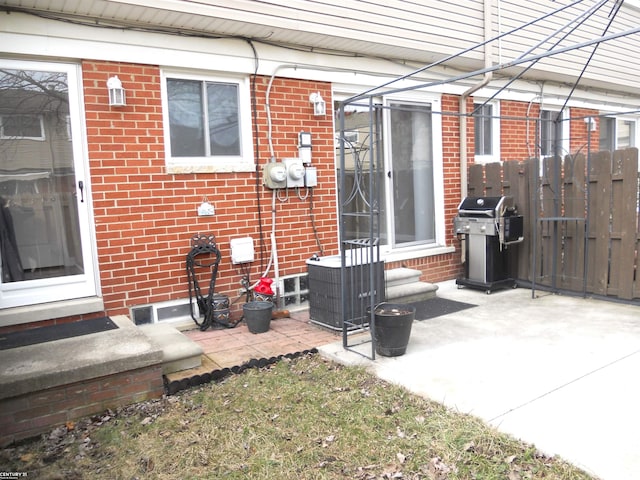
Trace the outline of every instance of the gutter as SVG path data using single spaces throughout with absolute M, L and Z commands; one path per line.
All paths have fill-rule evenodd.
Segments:
M 459 100 L 460 121 L 459 126 L 460 170 L 461 196 L 461 200 L 467 196 L 467 188 L 468 178 L 467 169 L 468 165 L 467 146 L 468 142 L 467 133 L 467 99 L 474 93 L 488 84 L 492 78 L 492 71 L 486 71 L 481 81 L 464 92 Z M 492 0 L 484 0 L 484 38 L 485 42 L 484 51 L 484 58 L 485 70 L 489 69 L 492 65 L 492 46 L 490 41 L 492 37 L 492 23 L 491 18 Z

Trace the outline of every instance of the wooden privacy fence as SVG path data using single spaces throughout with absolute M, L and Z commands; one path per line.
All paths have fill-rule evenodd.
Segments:
M 640 180 L 638 172 L 638 149 L 631 148 L 618 151 L 571 155 L 562 159 L 548 158 L 541 162 L 536 159 L 469 166 L 468 196 L 512 196 L 520 214 L 524 216 L 524 242 L 509 247 L 512 273 L 519 281 L 553 289 L 617 297 L 626 300 L 640 299 L 640 235 L 639 224 Z

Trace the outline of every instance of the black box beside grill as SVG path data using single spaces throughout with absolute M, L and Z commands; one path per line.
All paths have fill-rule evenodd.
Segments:
M 454 230 L 457 235 L 465 238 L 465 250 L 464 277 L 456 280 L 457 285 L 481 289 L 488 293 L 497 288 L 516 287 L 516 281 L 510 276 L 508 257 L 508 246 L 523 241 L 523 217 L 517 214 L 512 197 L 501 196 L 499 197 L 467 197 L 460 204 L 458 208 L 458 214 L 454 219 Z

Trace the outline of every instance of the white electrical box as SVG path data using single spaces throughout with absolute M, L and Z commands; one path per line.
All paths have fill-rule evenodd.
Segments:
M 307 166 L 305 169 L 305 187 L 316 187 L 317 185 L 317 168 L 315 167 Z
M 232 263 L 235 264 L 254 262 L 254 250 L 253 239 L 250 237 L 243 237 L 243 238 L 230 239 L 231 255 Z
M 287 173 L 285 165 L 282 163 L 271 162 L 264 165 L 263 170 L 263 182 L 266 187 L 273 189 L 286 188 L 287 184 Z
M 304 183 L 305 169 L 301 160 L 297 158 L 288 158 L 283 160 L 286 169 L 287 175 L 286 180 L 286 184 L 287 188 L 300 187 L 304 187 Z
M 310 164 L 312 159 L 311 154 L 311 147 L 304 147 L 300 146 L 298 150 L 299 154 L 299 157 L 303 163 L 304 164 Z

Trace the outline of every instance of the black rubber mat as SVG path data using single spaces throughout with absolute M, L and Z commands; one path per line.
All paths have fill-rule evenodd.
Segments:
M 61 339 L 74 337 L 111 330 L 119 328 L 109 317 L 100 317 L 98 318 L 36 328 L 0 335 L 0 350 L 4 350 L 47 342 Z
M 467 309 L 477 305 L 456 301 L 438 297 L 434 297 L 423 301 L 409 303 L 416 308 L 415 320 L 425 320 Z

